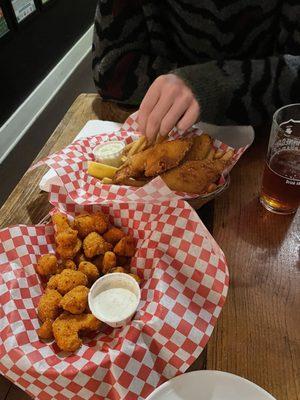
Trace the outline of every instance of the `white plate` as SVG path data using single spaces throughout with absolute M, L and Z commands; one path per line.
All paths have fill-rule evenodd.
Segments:
M 243 378 L 226 372 L 205 370 L 201 371 L 196 371 L 184 374 L 167 381 L 154 391 L 146 400 L 275 400 L 275 398 L 255 384 Z

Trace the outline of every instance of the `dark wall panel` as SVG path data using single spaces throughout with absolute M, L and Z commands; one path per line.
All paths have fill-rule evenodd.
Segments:
M 95 12 L 97 0 L 56 0 L 46 8 L 36 13 L 34 17 L 28 20 L 17 29 L 13 31 L 12 35 L 0 43 L 0 127 L 15 110 L 41 81 L 88 28 L 92 24 Z

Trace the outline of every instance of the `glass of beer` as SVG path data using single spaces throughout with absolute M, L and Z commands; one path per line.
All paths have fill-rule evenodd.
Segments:
M 269 142 L 268 150 L 262 184 L 260 199 L 261 204 L 269 211 L 280 214 L 290 214 L 295 213 L 300 203 L 300 103 L 285 106 L 276 111 L 273 117 L 273 122 Z

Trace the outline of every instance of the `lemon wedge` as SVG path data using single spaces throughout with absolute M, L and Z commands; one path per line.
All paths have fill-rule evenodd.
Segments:
M 99 179 L 108 178 L 113 178 L 114 175 L 117 170 L 117 168 L 112 166 L 107 165 L 92 161 L 88 161 L 88 174 L 94 177 Z

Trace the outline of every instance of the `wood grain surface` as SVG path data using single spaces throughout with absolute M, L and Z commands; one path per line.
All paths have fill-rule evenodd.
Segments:
M 300 386 L 299 382 L 300 348 L 299 327 L 300 293 L 299 270 L 300 214 L 286 217 L 272 214 L 265 210 L 257 203 L 268 131 L 258 135 L 259 139 L 243 157 L 231 173 L 231 188 L 215 201 L 214 207 L 206 205 L 199 215 L 205 219 L 205 223 L 211 223 L 213 219 L 209 215 L 214 209 L 213 235 L 226 254 L 230 271 L 230 287 L 227 301 L 212 337 L 208 343 L 206 367 L 231 372 L 245 377 L 255 382 L 270 392 L 278 400 L 299 400 Z M 97 96 L 82 94 L 75 102 L 36 159 L 40 159 L 69 144 L 89 119 L 101 119 L 122 122 L 131 113 L 109 103 L 102 103 Z M 49 207 L 46 194 L 39 191 L 38 184 L 46 169 L 42 167 L 25 174 L 0 211 L 0 227 L 21 223 L 37 223 L 47 214 Z M 27 395 L 0 376 L 0 400 L 21 400 L 30 399 Z M 200 368 L 204 362 L 203 358 L 190 369 Z
M 267 390 L 278 400 L 300 400 L 300 264 L 299 260 L 300 238 L 300 212 L 292 216 L 282 216 L 270 213 L 259 204 L 258 199 L 269 131 L 257 133 L 258 139 L 231 172 L 231 188 L 215 201 L 213 235 L 226 254 L 230 272 L 230 287 L 226 303 L 207 349 L 207 369 L 216 369 L 234 373 L 253 381 Z

